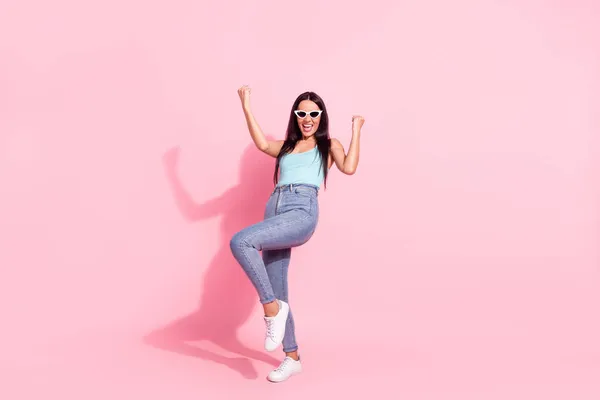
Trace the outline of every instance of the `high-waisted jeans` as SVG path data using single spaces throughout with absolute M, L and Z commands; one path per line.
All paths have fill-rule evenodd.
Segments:
M 248 227 L 235 234 L 230 241 L 230 246 L 233 254 L 249 278 L 256 289 L 261 303 L 265 304 L 278 299 L 289 303 L 288 296 L 288 270 L 292 248 L 299 246 L 307 242 L 313 234 L 317 226 L 319 209 L 318 204 L 318 188 L 312 185 L 300 184 L 293 184 L 275 188 L 267 202 L 264 216 L 264 220 Z M 283 352 L 294 352 L 298 347 L 296 342 L 293 315 L 291 309 L 287 319 L 283 347 Z

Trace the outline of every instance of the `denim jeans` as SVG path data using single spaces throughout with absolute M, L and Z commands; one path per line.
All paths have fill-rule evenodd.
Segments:
M 317 226 L 319 209 L 318 204 L 318 187 L 304 184 L 292 184 L 275 188 L 267 201 L 264 220 L 248 227 L 235 234 L 230 241 L 231 251 L 249 278 L 256 289 L 261 303 L 265 304 L 278 299 L 289 303 L 288 296 L 288 284 L 287 279 L 291 253 L 291 249 L 307 242 L 313 234 Z M 292 352 L 298 349 L 295 337 L 294 322 L 290 307 L 283 343 L 283 352 Z

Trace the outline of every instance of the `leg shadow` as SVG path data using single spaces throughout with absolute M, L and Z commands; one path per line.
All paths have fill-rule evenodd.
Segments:
M 202 204 L 195 203 L 178 178 L 177 169 L 179 149 L 174 148 L 165 153 L 163 158 L 165 169 L 177 206 L 184 217 L 190 221 L 198 221 L 217 216 L 221 217 L 219 249 L 208 267 L 204 277 L 199 305 L 194 312 L 148 334 L 144 339 L 145 343 L 154 347 L 184 355 L 200 358 L 229 367 L 248 379 L 256 379 L 258 375 L 249 358 L 275 366 L 279 365 L 280 361 L 265 353 L 248 347 L 239 340 L 238 330 L 249 318 L 255 306 L 259 303 L 256 291 L 231 253 L 229 243 L 232 236 L 240 230 L 263 219 L 265 204 L 273 188 L 272 179 L 274 160 L 260 152 L 252 145 L 245 150 L 240 163 L 240 183 L 219 196 Z M 226 357 L 187 343 L 200 340 L 210 341 L 223 349 L 242 357 Z

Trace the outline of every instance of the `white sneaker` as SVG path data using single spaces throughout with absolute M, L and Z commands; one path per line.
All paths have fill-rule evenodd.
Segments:
M 286 356 L 285 358 L 278 368 L 270 372 L 267 379 L 272 382 L 281 382 L 286 380 L 292 376 L 302 372 L 302 368 L 300 360 L 295 360 L 291 358 Z
M 265 349 L 268 351 L 274 351 L 282 343 L 285 332 L 286 323 L 289 312 L 289 306 L 285 301 L 277 300 L 279 304 L 279 310 L 277 315 L 273 317 L 264 317 L 266 328 Z

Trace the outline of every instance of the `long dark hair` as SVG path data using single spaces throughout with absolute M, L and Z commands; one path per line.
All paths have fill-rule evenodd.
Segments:
M 314 135 L 316 140 L 318 150 L 321 156 L 325 189 L 328 172 L 328 162 L 331 144 L 329 133 L 329 121 L 327 111 L 323 99 L 315 93 L 309 91 L 299 95 L 293 104 L 290 114 L 285 140 L 277 157 L 276 162 L 274 176 L 274 183 L 277 185 L 280 162 L 281 158 L 286 154 L 291 153 L 295 148 L 298 141 L 302 140 L 303 135 L 298 125 L 297 118 L 294 112 L 303 100 L 309 100 L 315 103 L 322 112 L 320 117 L 319 126 Z

